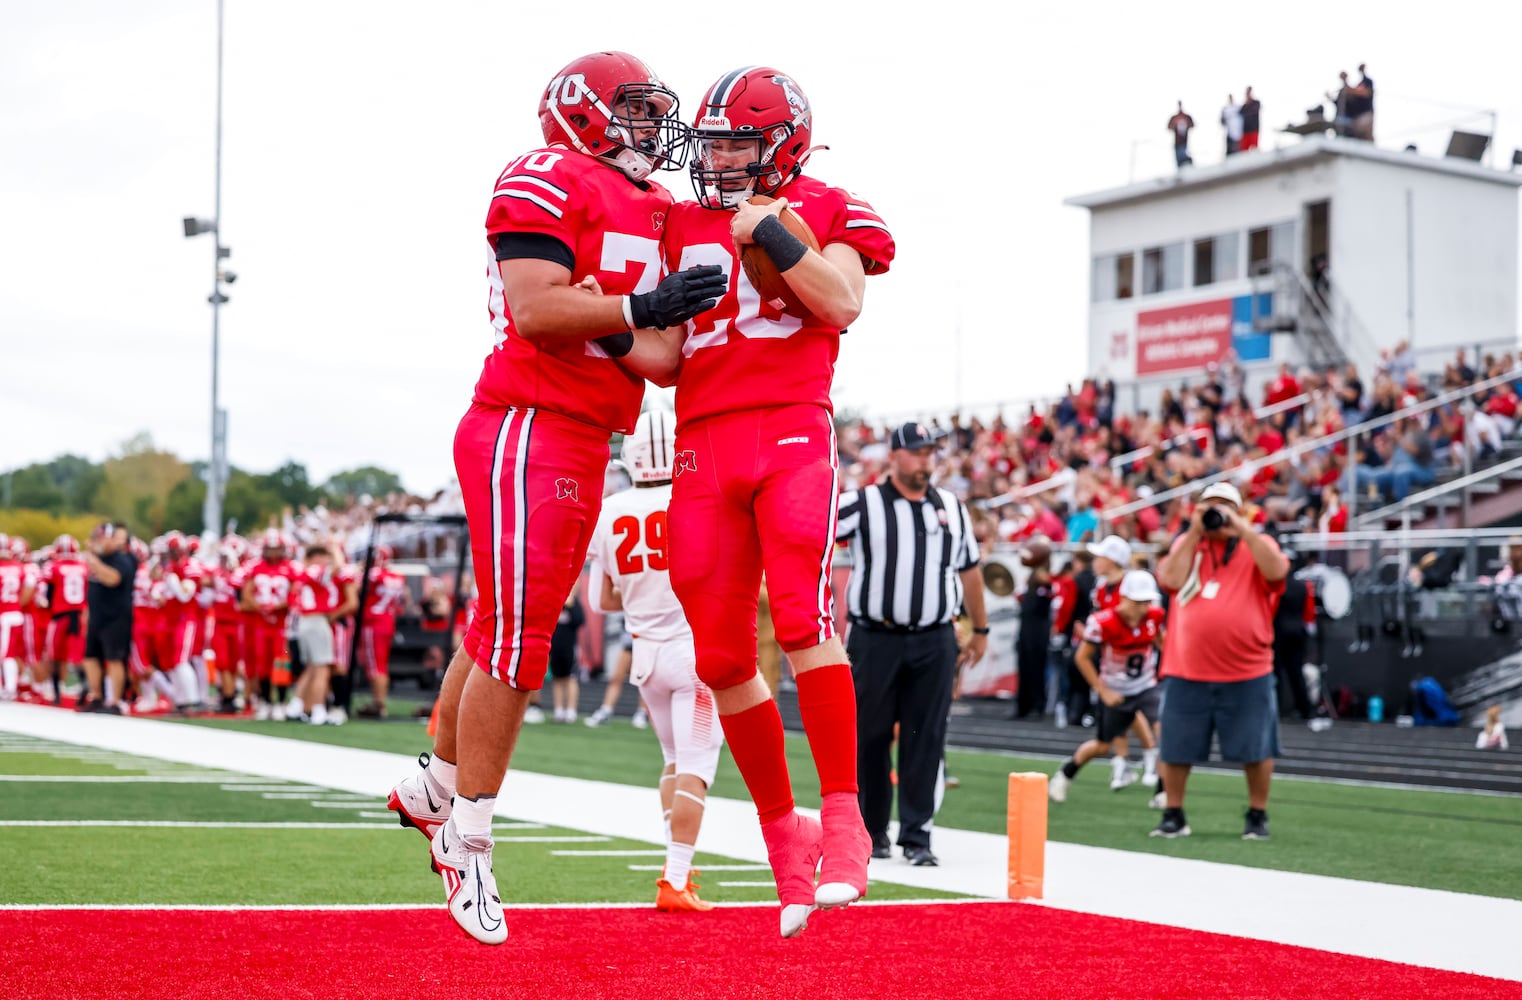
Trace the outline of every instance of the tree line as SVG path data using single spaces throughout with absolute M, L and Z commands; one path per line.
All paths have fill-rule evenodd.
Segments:
M 170 530 L 201 535 L 204 526 L 205 462 L 187 462 L 173 453 L 156 447 L 148 434 L 140 434 L 125 442 L 101 464 L 75 454 L 0 472 L 0 533 L 23 536 L 33 546 L 44 545 L 65 531 L 82 539 L 97 522 L 107 519 L 124 523 L 137 535 L 150 538 Z M 265 527 L 287 507 L 324 505 L 344 507 L 361 495 L 380 496 L 405 490 L 397 474 L 370 465 L 338 473 L 321 484 L 313 484 L 304 465 L 293 460 L 266 474 L 232 467 L 224 491 L 223 514 L 227 526 L 245 534 Z

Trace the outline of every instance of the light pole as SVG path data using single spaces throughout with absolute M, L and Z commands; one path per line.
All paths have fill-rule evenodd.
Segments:
M 226 449 L 226 412 L 220 408 L 219 387 L 219 328 L 220 306 L 229 300 L 222 286 L 236 281 L 236 274 L 222 265 L 230 255 L 230 249 L 222 244 L 220 232 L 223 42 L 223 0 L 217 0 L 217 76 L 216 99 L 214 212 L 211 220 L 189 217 L 183 218 L 184 234 L 188 239 L 208 232 L 214 235 L 214 285 L 208 300 L 212 308 L 211 435 L 211 450 L 207 467 L 207 488 L 203 517 L 203 532 L 213 539 L 220 537 L 222 528 L 222 502 L 227 474 Z

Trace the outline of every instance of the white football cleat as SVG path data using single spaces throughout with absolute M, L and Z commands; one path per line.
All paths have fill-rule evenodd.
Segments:
M 451 818 L 442 825 L 431 846 L 434 869 L 443 879 L 449 911 L 456 923 L 470 936 L 485 944 L 500 944 L 506 940 L 508 933 L 492 868 L 492 841 L 490 836 L 460 837 Z
M 326 705 L 322 703 L 318 703 L 312 709 L 305 721 L 313 725 L 323 725 L 327 723 L 329 717 Z
M 420 770 L 395 786 L 388 796 L 387 809 L 398 813 L 400 825 L 417 829 L 432 841 L 438 829 L 449 819 L 452 808 L 452 799 L 440 791 L 426 769 L 431 759 L 430 754 L 422 753 L 418 759 Z
M 326 721 L 328 725 L 341 726 L 345 724 L 348 720 L 347 712 L 342 707 L 335 707 L 328 712 Z
M 1049 797 L 1053 802 L 1061 803 L 1066 801 L 1068 791 L 1072 783 L 1072 779 L 1068 778 L 1060 769 L 1050 777 L 1048 789 Z

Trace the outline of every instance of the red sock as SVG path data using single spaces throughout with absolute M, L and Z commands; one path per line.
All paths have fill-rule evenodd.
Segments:
M 848 664 L 835 664 L 799 672 L 796 678 L 799 710 L 819 776 L 822 796 L 837 792 L 858 793 L 857 774 L 857 718 L 854 682 Z
M 732 757 L 753 799 L 761 823 L 765 824 L 784 816 L 795 807 L 785 753 L 784 729 L 776 702 L 769 698 L 760 704 L 736 714 L 719 716 Z

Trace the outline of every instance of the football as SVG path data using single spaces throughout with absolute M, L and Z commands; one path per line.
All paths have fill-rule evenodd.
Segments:
M 785 280 L 767 253 L 756 243 L 745 244 L 740 253 L 741 265 L 752 286 L 756 288 L 764 302 L 795 317 L 807 317 L 810 313 Z M 784 208 L 779 219 L 790 232 L 811 249 L 819 251 L 819 243 L 807 224 L 789 208 Z M 761 205 L 769 204 L 776 199 L 762 195 L 754 195 L 749 200 L 750 204 Z
M 1019 553 L 1022 565 L 1032 568 L 1049 564 L 1052 552 L 1049 541 L 1043 536 L 1037 535 L 1025 541 L 1021 547 Z

